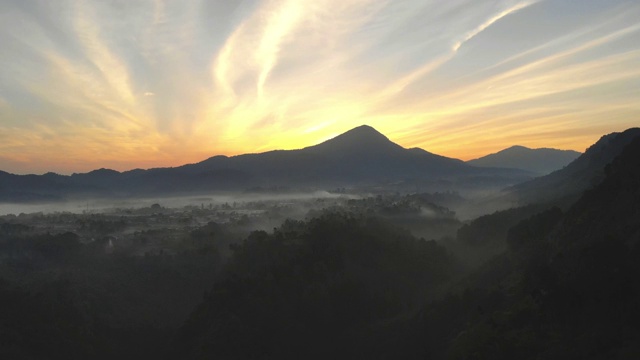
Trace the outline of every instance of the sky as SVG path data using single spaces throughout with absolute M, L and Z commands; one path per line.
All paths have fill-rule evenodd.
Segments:
M 0 170 L 19 174 L 54 172 L 66 174 L 105 167 L 120 170 L 172 166 L 196 162 L 218 154 L 231 155 L 281 149 L 295 149 L 316 144 L 365 123 L 404 147 L 419 147 L 436 154 L 468 160 L 518 144 L 532 148 L 545 147 L 583 151 L 605 134 L 640 125 L 640 0 L 631 0 L 193 0 L 0 0 Z

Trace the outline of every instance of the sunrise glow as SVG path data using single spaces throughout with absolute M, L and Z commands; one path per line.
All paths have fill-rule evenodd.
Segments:
M 515 144 L 533 147 L 550 147 L 582 151 L 604 134 L 640 125 L 640 5 L 637 1 L 491 0 L 424 1 L 418 0 L 256 0 L 252 1 L 166 0 L 107 1 L 85 0 L 35 1 L 11 0 L 0 4 L 0 170 L 16 173 L 79 172 L 104 167 L 120 170 L 178 165 L 200 161 L 217 154 L 229 155 L 310 146 L 362 124 L 371 125 L 397 143 L 464 160 L 479 157 Z

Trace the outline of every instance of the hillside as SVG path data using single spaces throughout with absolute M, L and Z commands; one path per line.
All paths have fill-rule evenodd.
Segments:
M 329 212 L 307 222 L 286 222 L 272 233 L 254 232 L 236 249 L 223 280 L 219 281 L 177 334 L 173 358 L 190 359 L 220 358 L 233 359 L 318 359 L 359 357 L 358 347 L 366 344 L 367 334 L 386 322 L 404 314 L 411 313 L 421 304 L 422 299 L 432 297 L 436 288 L 447 280 L 453 273 L 453 263 L 443 248 L 432 241 L 417 239 L 406 232 L 378 219 Z
M 422 343 L 413 345 L 428 349 L 427 358 L 556 359 L 636 359 L 640 354 L 640 313 L 636 304 L 640 301 L 640 287 L 637 280 L 640 275 L 640 212 L 638 206 L 640 202 L 640 138 L 636 137 L 606 169 L 604 180 L 593 189 L 588 191 L 565 213 L 555 207 L 537 214 L 510 228 L 508 236 L 509 250 L 467 279 L 465 290 L 429 307 L 413 331 L 422 331 Z

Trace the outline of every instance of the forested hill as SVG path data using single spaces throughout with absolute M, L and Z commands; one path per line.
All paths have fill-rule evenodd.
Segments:
M 606 176 L 600 185 L 584 194 L 564 215 L 558 208 L 552 208 L 521 222 L 509 231 L 508 240 L 509 250 L 472 275 L 461 292 L 453 293 L 446 300 L 427 306 L 423 317 L 410 329 L 423 332 L 423 338 L 411 346 L 427 349 L 425 356 L 429 358 L 478 359 L 637 359 L 640 355 L 640 281 L 640 206 L 640 138 L 635 138 L 606 169 Z
M 210 293 L 182 328 L 175 343 L 174 358 L 187 359 L 221 358 L 232 359 L 318 359 L 359 357 L 359 351 L 385 323 L 395 318 L 410 315 L 417 311 L 425 299 L 433 298 L 438 287 L 450 279 L 455 270 L 453 261 L 443 248 L 434 242 L 415 238 L 406 232 L 378 219 L 330 212 L 307 222 L 287 222 L 272 233 L 255 232 L 236 250 L 224 280 L 216 283 Z

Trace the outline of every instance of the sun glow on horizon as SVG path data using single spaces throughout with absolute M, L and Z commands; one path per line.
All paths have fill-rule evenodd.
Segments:
M 11 0 L 0 3 L 0 137 L 0 170 L 17 173 L 82 172 L 104 167 L 120 170 L 181 165 L 214 156 L 301 148 L 314 145 L 362 124 L 368 124 L 406 148 L 419 147 L 436 154 L 468 160 L 512 146 L 549 147 L 582 151 L 604 134 L 640 125 L 640 42 L 640 3 L 624 0 L 575 4 L 557 0 L 466 0 L 430 3 L 417 0 L 324 0 L 305 2 L 298 0 L 257 0 L 234 2 L 211 0 L 143 0 L 132 2 L 106 2 L 91 0 L 62 0 L 54 2 L 29 2 Z

